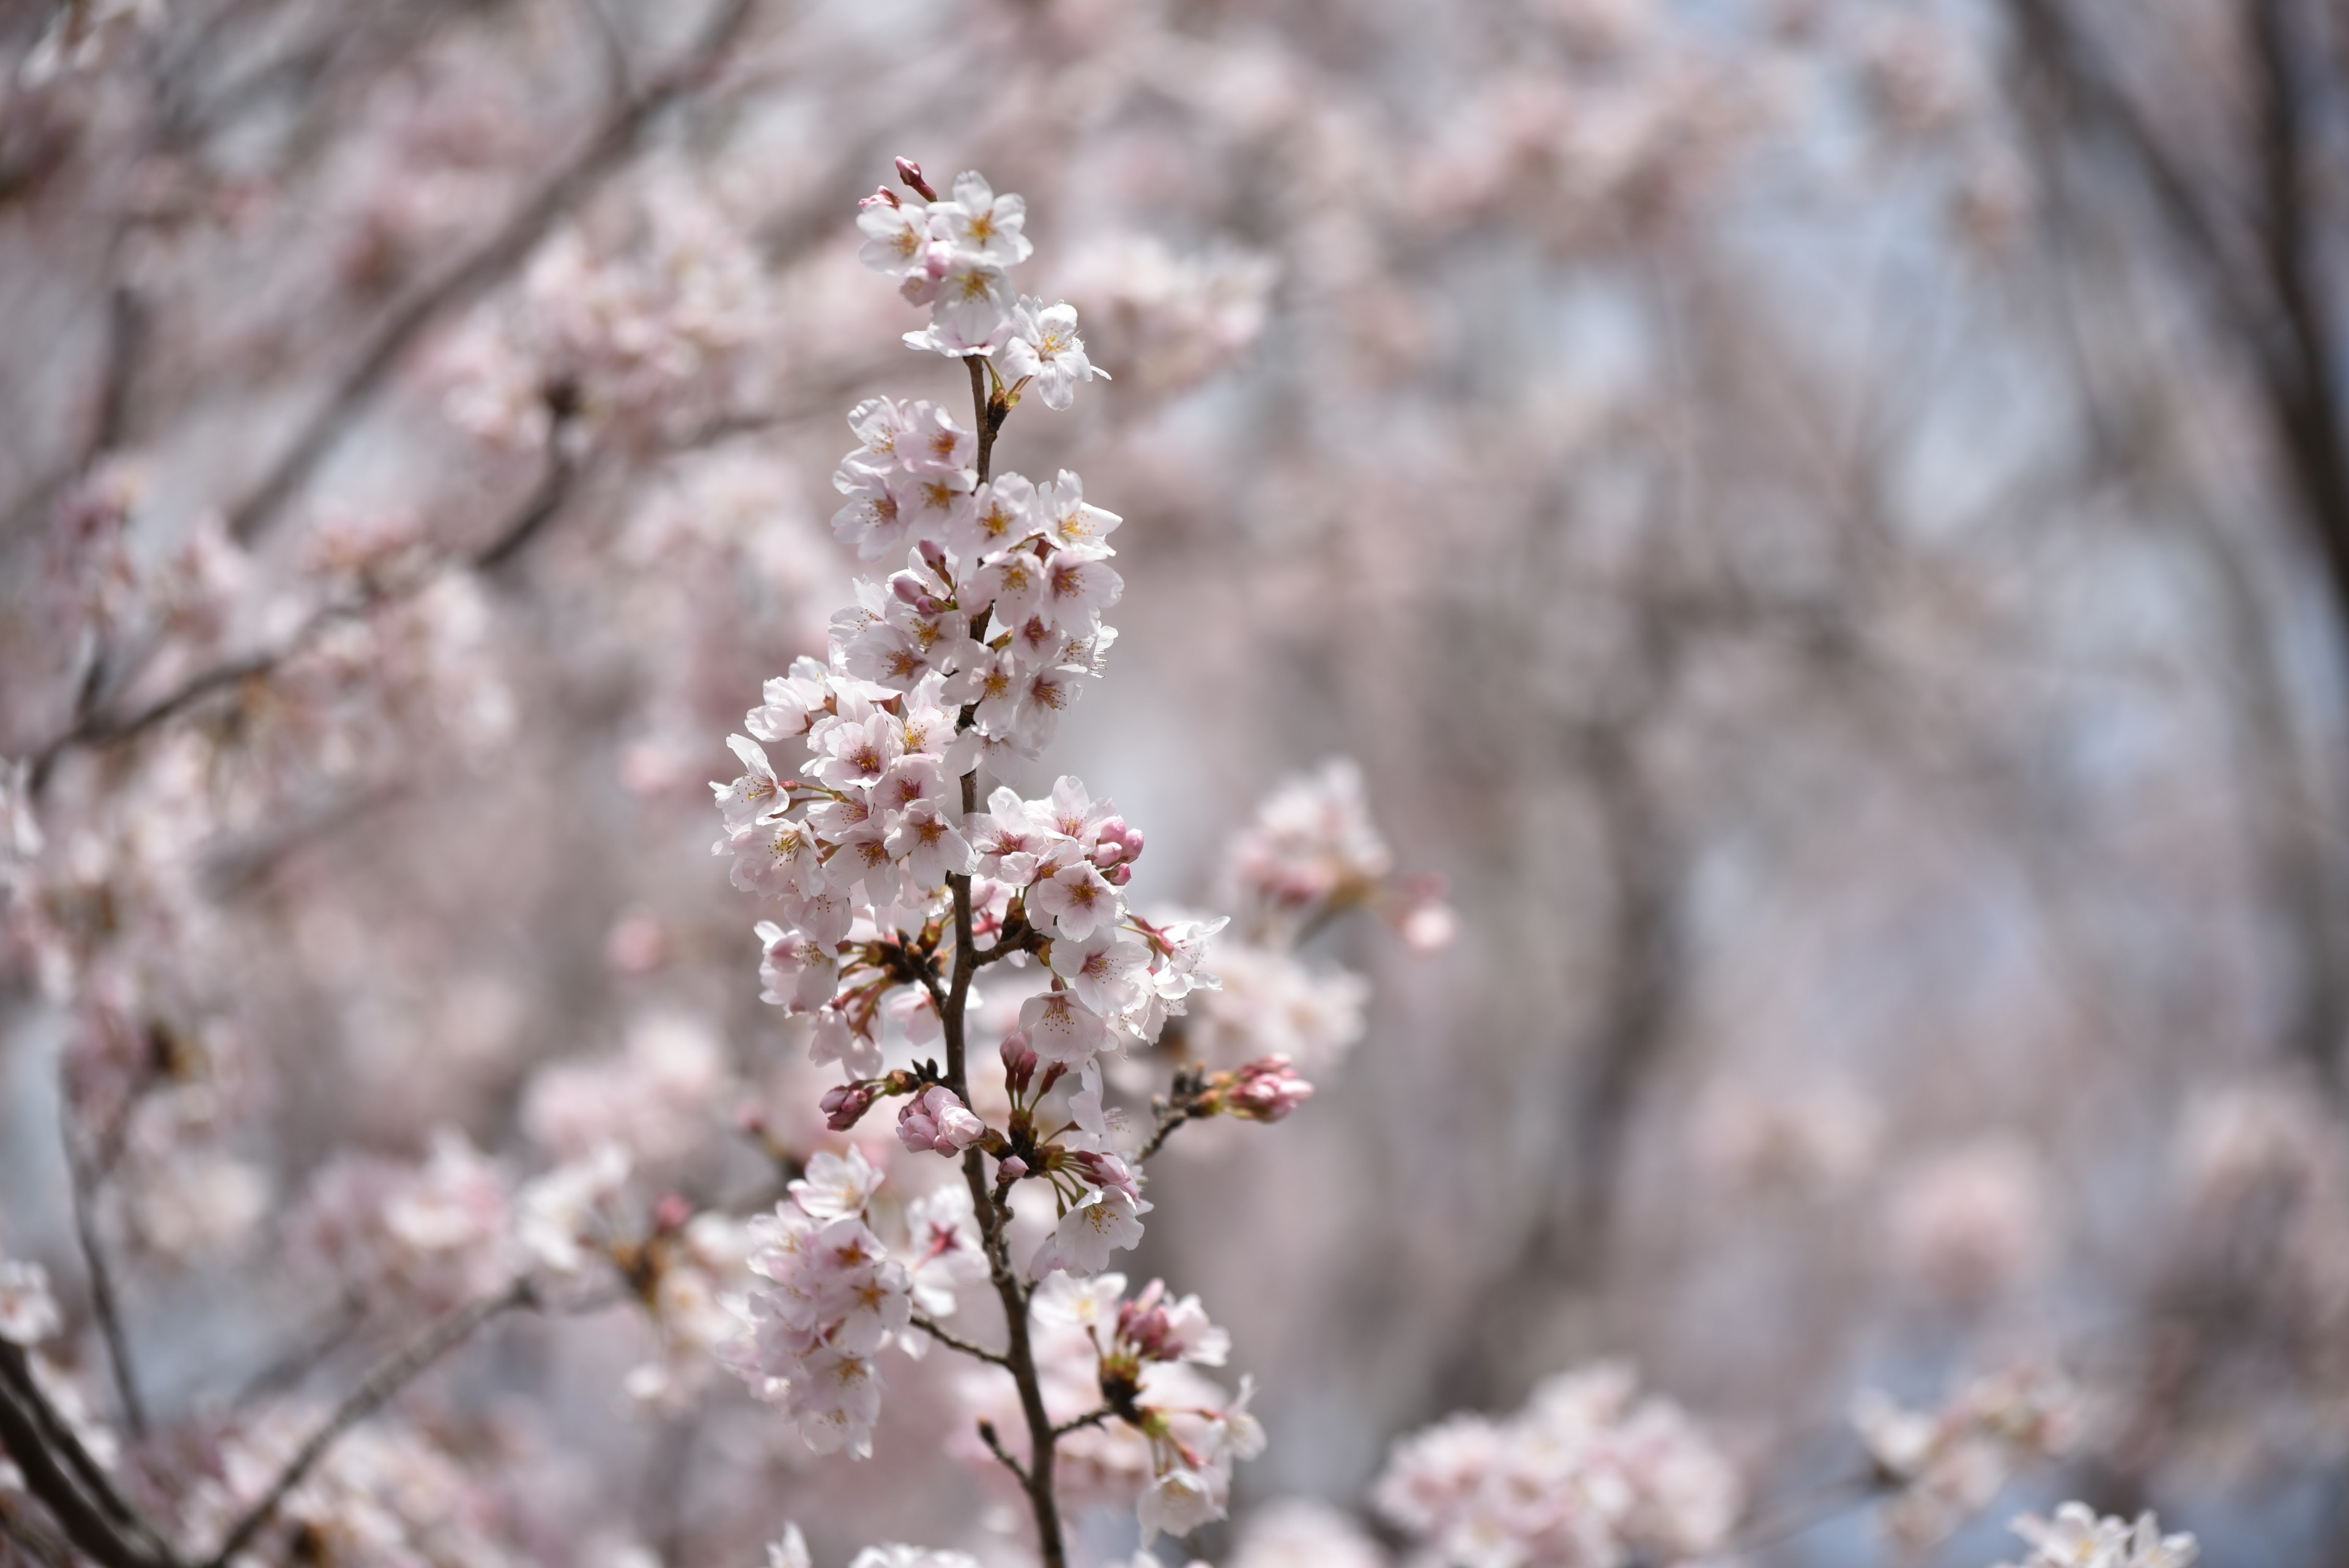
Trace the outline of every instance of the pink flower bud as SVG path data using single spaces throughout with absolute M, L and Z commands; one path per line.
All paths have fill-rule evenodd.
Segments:
M 927 1150 L 948 1156 L 959 1153 L 986 1136 L 986 1125 L 965 1106 L 961 1100 L 942 1085 L 932 1084 L 909 1101 L 901 1111 L 897 1129 L 901 1142 L 916 1153 Z
M 852 1129 L 873 1105 L 877 1085 L 868 1080 L 838 1085 L 825 1094 L 820 1103 L 829 1130 L 844 1131 Z
M 1030 1047 L 1023 1033 L 1015 1030 L 1005 1036 L 999 1047 L 999 1054 L 1005 1069 L 1008 1086 L 1015 1093 L 1023 1093 L 1031 1079 L 1039 1060 L 1035 1052 Z
M 1024 1160 L 1016 1155 L 1004 1158 L 999 1162 L 999 1170 L 1004 1176 L 1015 1181 L 1025 1178 L 1029 1172 L 1029 1168 Z
M 1091 1184 L 1107 1190 L 1116 1190 L 1137 1201 L 1140 1198 L 1139 1179 L 1123 1158 L 1112 1154 L 1091 1151 L 1079 1151 L 1063 1156 L 1062 1163 L 1077 1171 Z
M 893 209 L 902 206 L 899 200 L 886 186 L 879 186 L 874 193 L 861 199 L 859 202 L 860 208 L 885 204 Z
M 1287 1056 L 1275 1054 L 1251 1062 L 1236 1070 L 1233 1082 L 1223 1096 L 1226 1109 L 1232 1115 L 1269 1123 L 1282 1119 L 1313 1093 L 1313 1086 L 1295 1073 Z
M 671 1191 L 663 1194 L 656 1202 L 652 1214 L 653 1224 L 659 1231 L 673 1231 L 681 1229 L 692 1217 L 694 1210 L 691 1201 L 680 1193 Z
M 925 182 L 919 164 L 911 160 L 901 156 L 895 159 L 895 168 L 901 182 L 929 202 L 937 199 L 936 192 Z
M 1115 887 L 1123 887 L 1130 882 L 1133 868 L 1130 864 L 1120 863 L 1107 869 L 1104 873 L 1104 879 Z

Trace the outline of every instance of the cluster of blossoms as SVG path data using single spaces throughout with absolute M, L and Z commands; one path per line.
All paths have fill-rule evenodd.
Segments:
M 1633 1562 L 1699 1557 L 1723 1549 L 1742 1506 L 1741 1486 L 1733 1465 L 1677 1406 L 1658 1397 L 1640 1398 L 1630 1369 L 1609 1365 L 1551 1379 L 1538 1387 L 1522 1413 L 1503 1422 L 1475 1415 L 1457 1416 L 1400 1442 L 1373 1493 L 1378 1511 L 1440 1561 L 1470 1568 L 1614 1568 Z
M 1118 1419 L 1076 1428 L 1055 1448 L 1059 1493 L 1068 1503 L 1135 1508 L 1146 1546 L 1161 1532 L 1181 1535 L 1225 1513 L 1233 1463 L 1261 1452 L 1266 1438 L 1249 1410 L 1253 1381 L 1244 1376 L 1237 1397 L 1197 1369 L 1224 1365 L 1229 1351 L 1228 1334 L 1210 1322 L 1195 1295 L 1171 1300 L 1157 1280 L 1129 1300 L 1123 1275 L 1106 1272 L 1086 1280 L 1056 1273 L 1034 1293 L 1035 1352 L 1045 1407 L 1056 1423 L 1071 1423 L 1093 1411 L 1113 1412 Z M 1016 1394 L 998 1378 L 973 1372 L 961 1385 L 966 1415 L 992 1428 L 1018 1421 Z M 958 1450 L 967 1460 L 982 1465 L 991 1458 L 981 1445 L 970 1442 Z
M 869 1227 L 867 1207 L 882 1177 L 854 1149 L 847 1158 L 823 1153 L 811 1162 L 807 1178 L 791 1183 L 791 1203 L 752 1221 L 751 1272 L 771 1284 L 748 1297 L 751 1334 L 728 1349 L 762 1395 L 781 1404 L 814 1451 L 868 1453 L 883 1382 L 874 1359 L 879 1350 L 908 1328 L 912 1308 L 912 1278 Z
M 732 217 L 687 179 L 649 181 L 633 223 L 616 234 L 594 234 L 575 223 L 554 234 L 533 255 L 516 299 L 482 306 L 446 347 L 438 370 L 448 388 L 444 411 L 460 429 L 493 446 L 527 450 L 543 447 L 572 425 L 593 431 L 632 423 L 671 433 L 731 401 L 752 369 L 746 352 L 772 331 L 776 317 L 755 242 Z
M 2013 1521 L 2013 1528 L 2033 1548 L 2022 1563 L 2002 1568 L 2188 1568 L 2199 1555 L 2196 1538 L 2189 1533 L 2161 1534 L 2156 1516 L 2148 1511 L 2131 1521 L 2114 1516 L 2101 1516 L 2082 1502 L 2063 1503 L 2052 1521 L 2036 1515 L 2023 1515 Z
M 950 198 L 940 198 L 923 178 L 917 166 L 900 159 L 898 169 L 913 197 L 882 187 L 864 202 L 858 226 L 868 236 L 860 254 L 868 267 L 900 279 L 900 291 L 908 301 L 932 308 L 928 327 L 905 335 L 908 346 L 953 357 L 992 356 L 1002 378 L 1021 388 L 1032 379 L 1048 408 L 1070 408 L 1075 386 L 1109 373 L 1091 365 L 1076 327 L 1076 310 L 1063 302 L 1046 306 L 1040 298 L 1015 294 L 1005 269 L 1030 257 L 1034 247 L 1024 233 L 1026 203 L 1018 194 L 997 195 L 980 173 L 966 171 L 952 182 Z
M 1984 1375 L 1965 1384 L 1937 1411 L 1907 1410 L 1876 1390 L 1864 1390 L 1855 1401 L 1851 1418 L 1880 1480 L 1899 1490 L 1882 1513 L 1884 1525 L 1895 1540 L 1912 1549 L 1931 1545 L 1988 1506 L 2020 1468 L 2035 1460 L 2060 1458 L 2075 1444 L 2081 1424 L 2079 1395 L 2064 1378 L 2039 1369 L 2023 1367 Z
M 1088 503 L 1073 472 L 1042 483 L 989 469 L 995 431 L 1028 389 L 1059 409 L 1092 376 L 1071 307 L 1014 296 L 1003 270 L 1029 255 L 1022 203 L 967 172 L 945 200 L 902 161 L 908 197 L 885 191 L 864 203 L 864 257 L 933 317 L 907 343 L 968 361 L 978 430 L 928 402 L 864 401 L 850 416 L 860 446 L 840 463 L 835 533 L 867 563 L 904 562 L 891 576 L 859 580 L 856 604 L 833 618 L 827 660 L 801 659 L 729 741 L 746 771 L 715 790 L 736 886 L 774 900 L 779 918 L 757 924 L 764 1000 L 802 1023 L 812 1059 L 845 1074 L 821 1101 L 828 1128 L 847 1133 L 883 1098 L 902 1097 L 895 1131 L 905 1148 L 959 1162 L 962 1178 L 912 1205 L 901 1253 L 875 1234 L 867 1206 L 880 1177 L 858 1152 L 817 1155 L 776 1216 L 758 1221 L 745 1334 L 725 1355 L 760 1395 L 782 1406 L 818 1450 L 869 1453 L 886 1345 L 917 1354 L 925 1333 L 994 1364 L 973 1374 L 978 1456 L 1011 1467 L 1036 1504 L 1048 1560 L 1060 1561 L 1050 1480 L 1136 1509 L 1146 1538 L 1223 1517 L 1233 1463 L 1262 1449 L 1246 1385 L 1236 1400 L 1191 1368 L 1222 1364 L 1229 1344 L 1192 1296 L 1171 1302 L 1156 1282 L 1129 1302 L 1108 1258 L 1142 1239 L 1143 1149 L 1121 1148 L 1104 1099 L 1102 1059 L 1153 1042 L 1215 980 L 1200 964 L 1221 919 L 1150 919 L 1128 909 L 1125 892 L 1145 836 L 1072 776 L 1039 799 L 997 786 L 980 809 L 978 771 L 1036 756 L 1114 638 L 1101 617 L 1123 593 L 1107 541 L 1121 519 Z M 1179 1079 L 1173 1122 L 1213 1116 L 1278 1121 L 1311 1092 L 1287 1060 L 1272 1057 Z M 1002 1076 L 998 1126 L 973 1105 L 965 1014 L 978 971 L 999 962 L 1025 978 L 994 1042 Z M 1012 1335 L 1007 1353 L 981 1352 L 938 1329 L 962 1281 L 992 1278 Z M 1056 1220 L 1022 1260 L 1010 1252 L 1013 1194 L 1050 1192 Z M 1043 1492 L 1000 1445 L 997 1426 L 1026 1432 Z M 777 769 L 768 744 L 801 746 L 797 769 Z

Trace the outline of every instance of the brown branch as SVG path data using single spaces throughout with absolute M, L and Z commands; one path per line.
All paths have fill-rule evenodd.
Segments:
M 35 1382 L 26 1353 L 15 1345 L 0 1342 L 0 1442 L 24 1476 L 27 1490 L 43 1503 L 78 1550 L 107 1568 L 181 1568 L 181 1560 L 164 1537 L 123 1497 Z
M 92 1308 L 105 1344 L 128 1430 L 134 1441 L 144 1438 L 149 1425 L 116 1293 L 112 1271 L 97 1228 L 98 1178 L 78 1147 L 68 1100 L 60 1106 L 60 1134 L 67 1166 L 73 1224 L 90 1288 Z M 132 1106 L 127 1106 L 118 1119 L 118 1127 L 127 1127 Z M 105 1164 L 111 1166 L 115 1153 L 109 1149 Z
M 242 1410 L 260 1398 L 297 1385 L 350 1339 L 366 1320 L 366 1306 L 356 1292 L 346 1298 L 335 1319 L 326 1327 L 254 1373 L 234 1397 L 232 1407 Z
M 229 515 L 230 533 L 242 542 L 262 534 L 294 498 L 425 331 L 449 311 L 486 291 L 510 272 L 559 221 L 630 156 L 647 128 L 660 113 L 702 83 L 717 67 L 749 19 L 755 0 L 723 0 L 709 25 L 679 62 L 657 75 L 611 113 L 573 158 L 555 171 L 492 236 L 449 271 L 418 291 L 391 313 L 283 454 Z
M 1078 1430 L 1099 1425 L 1119 1413 L 1109 1407 L 1105 1406 L 1056 1426 L 1053 1429 L 1055 1439 Z
M 425 568 L 391 582 L 368 578 L 347 596 L 321 607 L 277 647 L 225 661 L 191 676 L 179 686 L 129 714 L 114 715 L 102 711 L 88 711 L 33 753 L 30 771 L 31 786 L 37 794 L 65 752 L 81 747 L 110 745 L 132 740 L 221 691 L 274 674 L 314 644 L 327 629 L 384 606 L 416 597 L 440 578 L 438 571 Z M 509 566 L 519 552 L 557 515 L 569 498 L 585 464 L 562 451 L 563 421 L 558 420 L 544 476 L 516 515 L 483 546 L 453 559 L 476 570 L 492 574 Z
M 1174 1130 L 1190 1121 L 1206 1119 L 1208 1114 L 1196 1109 L 1188 1099 L 1163 1102 L 1156 1106 L 1156 1120 L 1153 1134 L 1133 1158 L 1135 1164 L 1146 1162 L 1161 1150 Z
M 910 1317 L 912 1324 L 947 1347 L 1009 1370 L 1010 1364 L 1005 1355 L 959 1338 L 946 1331 L 926 1314 L 916 1313 Z
M 526 1278 L 493 1295 L 485 1297 L 444 1316 L 410 1345 L 380 1364 L 312 1433 L 255 1503 L 242 1517 L 205 1563 L 202 1568 L 224 1568 L 272 1520 L 285 1499 L 347 1430 L 367 1418 L 417 1376 L 492 1319 L 513 1308 L 538 1305 L 536 1293 Z
M 982 1418 L 977 1425 L 982 1440 L 990 1452 L 1018 1480 L 1024 1490 L 1030 1488 L 1030 1472 L 1004 1447 L 992 1422 Z

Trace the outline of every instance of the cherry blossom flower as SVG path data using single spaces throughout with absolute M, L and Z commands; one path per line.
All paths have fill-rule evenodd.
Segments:
M 2023 1563 L 2004 1568 L 2188 1568 L 2199 1555 L 2195 1536 L 2184 1533 L 2163 1535 L 2153 1512 L 2141 1513 L 2134 1523 L 2116 1517 L 2100 1517 L 2084 1503 L 2074 1501 L 2060 1505 L 2053 1521 L 2032 1513 L 2018 1517 L 2012 1526 L 2033 1548 Z
M 996 195 L 984 177 L 974 170 L 957 175 L 951 189 L 951 201 L 933 204 L 928 213 L 932 235 L 950 244 L 959 252 L 1007 267 L 1027 260 L 1034 248 L 1024 234 L 1025 202 L 1018 194 Z
M 1047 408 L 1062 411 L 1071 406 L 1075 386 L 1093 379 L 1110 379 L 1108 372 L 1092 364 L 1077 328 L 1077 311 L 1064 301 L 1047 307 L 1040 300 L 1022 296 L 1011 313 L 1011 335 L 999 356 L 1003 375 L 1015 381 L 1031 379 Z
M 1067 1210 L 1048 1239 L 1038 1248 L 1030 1266 L 1030 1276 L 1040 1280 L 1057 1269 L 1079 1275 L 1098 1273 L 1106 1267 L 1110 1251 L 1137 1246 L 1144 1231 L 1139 1217 L 1154 1206 L 1120 1189 L 1092 1188 Z

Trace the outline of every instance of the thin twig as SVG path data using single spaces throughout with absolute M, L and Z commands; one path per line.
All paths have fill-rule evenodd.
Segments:
M 409 1345 L 379 1365 L 314 1431 L 254 1506 L 241 1518 L 202 1568 L 223 1568 L 271 1521 L 280 1505 L 344 1433 L 370 1416 L 409 1383 L 493 1318 L 513 1308 L 537 1305 L 536 1293 L 525 1278 L 497 1293 L 479 1300 L 443 1317 Z
M 233 1397 L 233 1407 L 243 1408 L 264 1396 L 297 1385 L 352 1336 L 366 1319 L 364 1302 L 355 1293 L 345 1299 L 336 1318 L 326 1327 L 254 1375 Z
M 1030 1472 L 1003 1446 L 992 1422 L 983 1419 L 978 1422 L 978 1431 L 983 1442 L 996 1459 L 1006 1467 L 1019 1481 L 1024 1490 L 1030 1488 Z
M 1009 1370 L 1011 1365 L 1005 1355 L 957 1337 L 942 1328 L 926 1314 L 916 1313 L 911 1315 L 911 1324 L 947 1347 Z
M 1099 1425 L 1118 1413 L 1111 1407 L 1105 1406 L 1053 1427 L 1053 1435 L 1056 1439 L 1081 1429 Z
M 147 1433 L 148 1420 L 119 1305 L 112 1273 L 97 1226 L 98 1184 L 75 1139 L 69 1102 L 60 1106 L 60 1133 L 68 1168 L 72 1219 L 90 1288 L 92 1307 L 105 1344 L 129 1433 L 134 1440 L 142 1439 Z M 127 1123 L 128 1109 L 120 1119 Z
M 1188 1101 L 1161 1105 L 1158 1108 L 1156 1123 L 1151 1137 L 1133 1157 L 1133 1164 L 1144 1163 L 1161 1150 L 1174 1130 L 1188 1122 L 1206 1118 L 1204 1114 L 1195 1109 Z
M 1874 1471 L 1855 1477 L 1843 1477 L 1824 1484 L 1801 1496 L 1767 1523 L 1757 1523 L 1737 1536 L 1725 1554 L 1739 1557 L 1788 1541 L 1864 1505 L 1886 1490 L 1884 1480 Z

